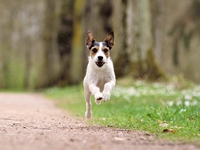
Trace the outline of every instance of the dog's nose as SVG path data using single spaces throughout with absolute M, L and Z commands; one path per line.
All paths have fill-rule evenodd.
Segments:
M 98 56 L 98 60 L 102 61 L 101 60 L 104 58 L 102 56 Z

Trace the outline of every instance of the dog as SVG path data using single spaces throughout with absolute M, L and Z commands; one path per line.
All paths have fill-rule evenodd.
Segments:
M 87 64 L 86 74 L 83 81 L 84 88 L 84 92 L 86 104 L 86 108 L 85 117 L 87 118 L 91 118 L 92 114 L 91 105 L 91 94 L 93 94 L 94 95 L 96 104 L 99 105 L 101 104 L 101 100 L 105 102 L 110 99 L 110 94 L 116 83 L 116 78 L 115 76 L 113 63 L 110 57 L 110 52 L 112 48 L 114 45 L 114 32 L 112 31 L 108 33 L 104 41 L 103 42 L 99 42 L 95 41 L 93 34 L 90 30 L 89 30 L 86 35 L 85 42 L 87 49 L 89 49 L 90 53 L 88 60 L 88 66 Z

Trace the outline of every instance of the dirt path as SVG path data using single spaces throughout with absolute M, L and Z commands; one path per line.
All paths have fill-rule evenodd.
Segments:
M 84 150 L 102 150 L 118 150 L 127 149 L 142 150 L 146 149 L 151 150 L 156 150 L 160 149 L 165 150 L 181 150 L 186 149 L 194 150 L 199 149 L 193 145 L 177 144 L 170 143 L 162 141 L 155 140 L 155 137 L 150 135 L 146 133 L 124 130 L 118 129 L 114 129 L 103 127 L 96 127 L 87 125 L 84 121 L 77 120 L 70 117 L 63 111 L 58 109 L 54 106 L 53 102 L 46 99 L 41 95 L 37 94 L 20 94 L 4 93 L 0 93 L 0 150 L 69 150 Z

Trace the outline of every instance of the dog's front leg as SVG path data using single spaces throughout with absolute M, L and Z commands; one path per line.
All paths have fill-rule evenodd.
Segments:
M 114 87 L 115 85 L 115 81 L 112 80 L 108 82 L 104 85 L 104 89 L 102 93 L 103 95 L 103 100 L 106 101 L 110 99 L 110 95 L 111 91 Z
M 99 88 L 94 84 L 91 84 L 89 87 L 90 90 L 93 95 L 94 95 L 96 104 L 99 105 L 100 105 L 101 101 L 103 98 L 103 97 L 102 93 L 101 93 Z

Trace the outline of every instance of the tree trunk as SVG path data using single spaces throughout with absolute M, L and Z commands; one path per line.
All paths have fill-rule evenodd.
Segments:
M 60 21 L 60 25 L 58 35 L 58 45 L 61 64 L 61 71 L 60 78 L 57 84 L 60 86 L 64 86 L 70 83 L 70 68 L 72 51 L 73 41 L 73 30 L 74 22 L 73 18 L 74 12 L 73 14 L 74 8 L 74 0 L 62 0 L 61 10 Z
M 81 7 L 85 5 L 85 1 L 81 0 L 75 0 L 73 14 L 73 19 L 74 24 L 73 27 L 73 37 L 72 46 L 73 50 L 71 55 L 70 64 L 70 81 L 68 81 L 72 84 L 79 83 L 83 78 L 83 74 L 84 74 L 82 70 L 83 66 L 82 61 L 82 59 L 85 59 L 82 56 L 83 52 L 85 48 L 84 47 L 84 37 L 83 39 L 84 33 L 82 29 L 83 27 L 83 19 L 84 7 Z
M 60 76 L 61 68 L 60 70 L 61 65 L 59 54 L 58 48 L 58 44 L 57 42 L 59 27 L 61 2 L 60 0 L 55 1 L 51 1 L 47 0 L 46 3 L 45 10 L 44 29 L 43 33 L 44 39 L 44 61 L 43 63 L 44 67 L 42 71 L 46 75 L 43 80 L 43 81 L 47 81 L 46 82 L 42 83 L 47 86 L 52 85 L 58 82 Z
M 163 56 L 163 52 L 164 36 L 164 10 L 165 0 L 151 0 L 152 19 L 153 26 L 152 30 L 153 28 L 153 34 L 154 44 L 155 54 L 156 58 L 159 63 L 163 63 L 162 60 Z
M 157 62 L 155 55 L 153 43 L 152 24 L 150 4 L 150 0 L 142 0 L 138 1 L 135 1 L 134 7 L 135 6 L 137 6 L 136 11 L 136 16 L 138 17 L 135 17 L 137 23 L 136 25 L 138 29 L 138 32 L 136 32 L 135 39 L 138 38 L 137 42 L 135 42 L 134 41 L 136 50 L 134 56 L 131 61 L 132 61 L 133 76 L 137 78 L 141 78 L 145 79 L 156 80 L 159 78 L 164 76 L 164 74 Z
M 117 52 L 117 58 L 116 58 L 114 63 L 116 76 L 119 77 L 123 76 L 130 72 L 130 59 L 128 51 L 129 50 L 128 41 L 129 40 L 127 32 L 128 30 L 129 25 L 128 24 L 128 10 L 127 10 L 129 6 L 129 0 L 121 0 L 120 3 L 120 5 L 121 9 L 115 9 L 115 11 L 118 11 L 117 15 L 119 20 L 119 25 L 115 30 L 117 31 L 118 29 L 118 36 L 119 36 L 116 40 L 115 49 Z
M 121 47 L 122 47 L 118 57 L 115 62 L 115 70 L 118 77 L 127 74 L 131 72 L 135 78 L 152 79 L 157 79 L 164 75 L 164 74 L 157 63 L 154 52 L 152 30 L 151 13 L 150 4 L 150 0 L 122 0 L 121 3 L 122 7 L 122 11 L 121 26 L 123 26 L 123 29 L 120 36 L 121 38 Z

